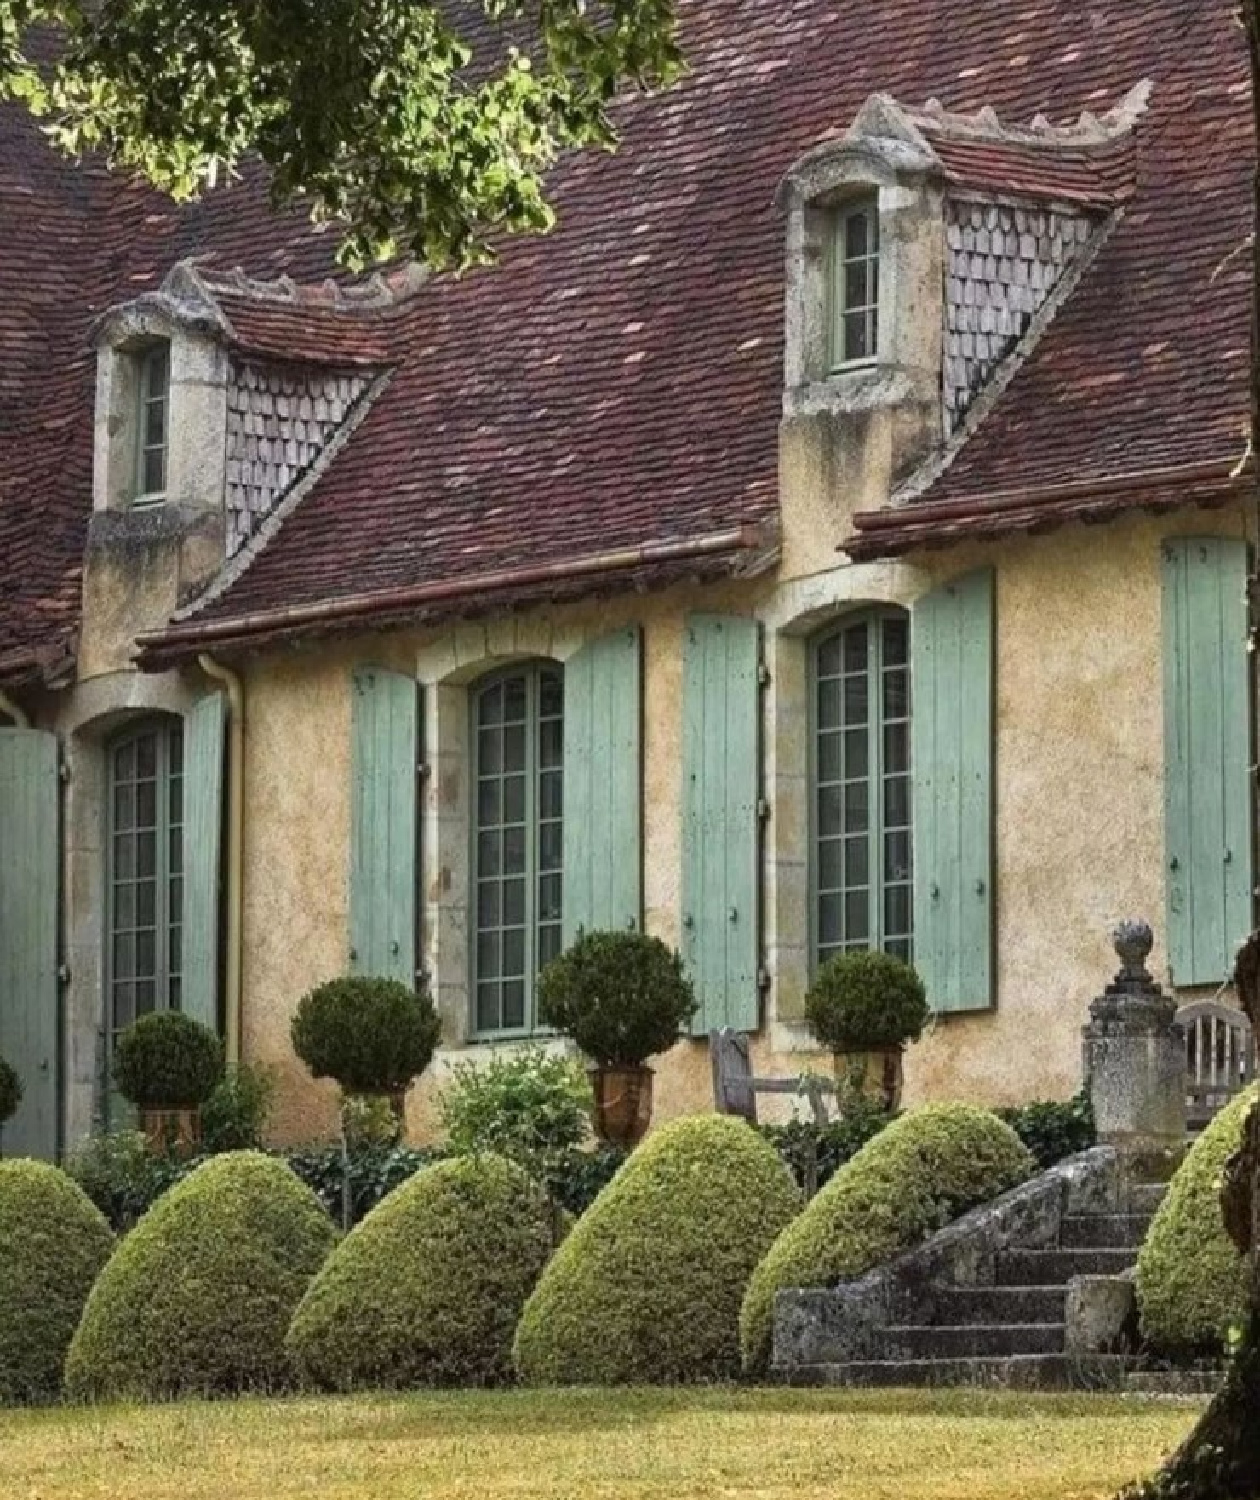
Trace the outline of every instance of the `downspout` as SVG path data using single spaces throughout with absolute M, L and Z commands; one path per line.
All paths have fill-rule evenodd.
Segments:
M 207 653 L 198 656 L 198 665 L 207 676 L 224 684 L 229 702 L 229 751 L 228 756 L 229 812 L 226 902 L 227 906 L 225 1009 L 225 1050 L 228 1066 L 239 1066 L 241 1054 L 242 1013 L 242 891 L 244 802 L 243 791 L 244 761 L 244 696 L 242 684 L 237 674 L 218 663 Z
M 24 729 L 30 727 L 29 716 L 0 689 L 0 714 L 6 715 L 11 718 L 16 727 Z

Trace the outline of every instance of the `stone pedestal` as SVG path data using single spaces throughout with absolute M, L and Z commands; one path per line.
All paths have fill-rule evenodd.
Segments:
M 1184 1151 L 1186 1129 L 1184 1036 L 1175 1020 L 1176 1002 L 1165 994 L 1145 966 L 1154 939 L 1147 923 L 1130 921 L 1119 924 L 1112 937 L 1122 966 L 1115 979 L 1090 1006 L 1090 1020 L 1083 1030 L 1085 1074 L 1095 1114 L 1100 1144 L 1112 1145 L 1129 1156 L 1147 1159 L 1155 1172 L 1173 1167 Z

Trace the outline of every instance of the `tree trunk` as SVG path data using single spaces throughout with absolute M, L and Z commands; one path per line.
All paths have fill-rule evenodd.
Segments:
M 1131 1500 L 1256 1500 L 1260 1495 L 1260 1107 L 1253 1107 L 1246 1117 L 1240 1149 L 1228 1161 L 1221 1193 L 1222 1214 L 1228 1232 L 1242 1254 L 1249 1257 L 1251 1307 L 1242 1342 L 1233 1359 L 1226 1382 L 1187 1439 L 1152 1483 L 1130 1493 Z M 1238 995 L 1256 1032 L 1260 1036 L 1260 935 L 1257 931 L 1240 948 L 1234 973 Z

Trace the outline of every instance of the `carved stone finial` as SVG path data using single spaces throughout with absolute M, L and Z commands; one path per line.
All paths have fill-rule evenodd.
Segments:
M 1149 978 L 1146 967 L 1146 961 L 1152 949 L 1154 938 L 1151 926 L 1142 919 L 1126 919 L 1118 923 L 1111 934 L 1115 950 L 1122 963 L 1122 978 Z

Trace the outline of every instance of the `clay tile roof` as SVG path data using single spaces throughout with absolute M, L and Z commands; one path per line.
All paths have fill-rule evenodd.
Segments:
M 1131 187 L 1132 153 L 1128 142 L 1101 148 L 1042 146 L 1013 142 L 956 139 L 941 137 L 932 139 L 932 147 L 942 163 L 950 185 L 986 195 L 1041 198 L 1103 208 L 1113 206 Z
M 373 309 L 326 305 L 312 299 L 266 295 L 225 285 L 211 286 L 214 299 L 228 321 L 232 346 L 245 353 L 298 362 L 311 362 L 332 366 L 383 366 L 390 362 L 390 339 L 386 313 Z
M 820 142 L 843 134 L 873 92 L 1029 125 L 1046 113 L 1066 128 L 1087 109 L 1101 119 L 1145 79 L 1152 87 L 1119 182 L 1098 166 L 1107 153 L 1020 145 L 947 149 L 949 177 L 992 192 L 1115 193 L 1121 200 L 1101 249 L 997 401 L 913 504 L 976 509 L 987 498 L 1080 481 L 1105 487 L 1117 476 L 1222 466 L 1239 453 L 1247 405 L 1252 144 L 1246 55 L 1232 0 L 1089 0 L 1085 35 L 1081 8 L 982 0 L 943 9 L 910 0 L 679 0 L 689 76 L 664 95 L 619 104 L 620 151 L 575 155 L 553 173 L 556 232 L 507 244 L 497 268 L 435 278 L 378 321 L 393 371 L 359 427 L 247 566 L 193 618 L 207 624 L 315 610 L 383 594 L 397 602 L 457 585 L 466 601 L 481 579 L 517 579 L 502 597 L 483 588 L 483 605 L 519 597 L 522 576 L 614 553 L 639 583 L 650 551 L 745 539 L 731 556 L 763 554 L 777 515 L 783 356 L 784 223 L 774 197 L 787 169 Z M 64 600 L 75 550 L 44 538 L 81 539 L 90 464 L 90 369 L 81 349 L 87 324 L 70 292 L 103 307 L 153 289 L 178 258 L 209 253 L 220 270 L 320 282 L 332 244 L 270 214 L 260 184 L 247 182 L 182 214 L 141 193 L 58 168 L 45 170 L 56 243 L 73 247 L 71 274 L 31 304 L 26 288 L 48 258 L 42 230 L 0 247 L 0 339 L 29 342 L 16 380 L 37 390 L 38 422 L 58 422 L 51 462 L 46 438 L 25 446 L 19 485 L 0 466 L 0 549 L 32 506 L 62 517 L 62 530 L 40 526 L 42 553 L 61 557 L 29 599 Z M 321 326 L 318 339 L 287 326 L 290 347 L 320 354 L 333 330 Z M 0 150 L 0 178 L 11 176 L 11 114 Z M 31 396 L 9 408 L 29 423 Z M 1141 486 L 1123 492 L 1125 504 L 1141 504 Z

